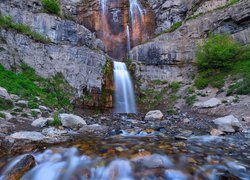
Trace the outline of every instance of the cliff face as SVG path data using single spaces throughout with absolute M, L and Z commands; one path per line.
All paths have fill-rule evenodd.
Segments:
M 212 11 L 209 5 L 207 11 L 201 10 L 205 12 L 196 18 L 197 12 L 194 12 L 194 18 L 186 18 L 187 20 L 182 22 L 182 25 L 177 30 L 157 36 L 149 42 L 138 46 L 134 48 L 130 51 L 130 58 L 138 62 L 137 75 L 138 78 L 151 79 L 160 79 L 165 76 L 167 80 L 185 80 L 188 76 L 182 71 L 195 61 L 195 54 L 197 46 L 204 38 L 206 38 L 209 32 L 218 33 L 228 33 L 243 44 L 246 44 L 250 42 L 250 22 L 249 24 L 250 16 L 250 6 L 249 2 L 245 0 L 237 4 L 225 8 Z M 141 68 L 145 66 L 146 64 L 147 68 Z M 198 12 L 201 11 L 198 7 Z M 168 74 L 168 77 L 165 75 Z
M 151 10 L 146 3 L 143 3 L 136 0 L 109 0 L 105 1 L 97 0 L 89 0 L 80 2 L 77 7 L 78 10 L 77 15 L 77 21 L 92 31 L 96 33 L 97 37 L 101 39 L 104 43 L 108 54 L 112 57 L 117 58 L 124 58 L 131 46 L 133 47 L 142 43 L 150 38 L 154 32 L 154 16 Z
M 57 73 L 62 73 L 67 81 L 76 89 L 79 94 L 82 94 L 83 89 L 101 88 L 102 84 L 102 66 L 105 64 L 106 58 L 102 50 L 104 47 L 101 40 L 97 39 L 90 30 L 72 21 L 63 19 L 56 16 L 50 15 L 42 12 L 41 2 L 37 0 L 29 1 L 18 1 L 13 0 L 9 1 L 1 1 L 0 6 L 0 13 L 3 15 L 8 15 L 12 16 L 14 21 L 18 23 L 23 23 L 29 25 L 33 30 L 42 34 L 47 37 L 49 37 L 52 43 L 46 44 L 35 42 L 28 37 L 11 30 L 7 30 L 0 28 L 0 34 L 1 40 L 0 45 L 1 49 L 0 54 L 0 63 L 9 69 L 17 64 L 25 63 L 35 69 L 40 76 L 45 77 L 49 77 L 54 75 Z

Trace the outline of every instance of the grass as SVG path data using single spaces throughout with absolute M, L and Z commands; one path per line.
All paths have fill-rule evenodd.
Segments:
M 169 28 L 158 34 L 157 36 L 161 35 L 165 33 L 169 33 L 174 31 L 179 28 L 182 24 L 184 22 L 177 22 L 175 23 Z
M 60 8 L 59 4 L 57 0 L 42 0 L 41 3 L 42 1 L 42 5 L 44 9 L 47 13 L 58 15 L 60 14 Z
M 54 126 L 57 127 L 61 125 L 61 122 L 59 118 L 59 114 L 60 113 L 56 112 L 53 117 L 53 121 L 49 123 L 50 126 Z
M 29 108 L 37 108 L 38 104 L 36 98 L 36 96 L 40 97 L 43 104 L 49 107 L 54 108 L 63 108 L 68 110 L 72 110 L 72 106 L 70 102 L 70 98 L 72 97 L 72 89 L 63 78 L 62 75 L 58 74 L 52 78 L 46 79 L 38 76 L 33 69 L 24 64 L 19 67 L 22 71 L 17 73 L 7 70 L 0 64 L 0 86 L 5 88 L 9 92 L 20 96 L 25 99 L 29 100 Z M 10 102 L 8 106 L 11 106 Z
M 185 99 L 185 103 L 190 106 L 194 104 L 197 99 L 196 95 L 188 95 Z
M 49 43 L 51 42 L 50 39 L 36 32 L 32 31 L 32 29 L 27 25 L 19 23 L 15 23 L 12 18 L 11 16 L 4 16 L 0 15 L 0 27 L 7 29 L 12 29 L 22 34 L 29 36 L 34 40 L 38 42 L 45 43 Z

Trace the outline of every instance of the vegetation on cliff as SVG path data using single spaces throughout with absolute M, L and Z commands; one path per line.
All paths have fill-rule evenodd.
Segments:
M 250 60 L 249 46 L 242 46 L 236 41 L 232 39 L 229 35 L 225 34 L 221 34 L 219 35 L 212 35 L 202 44 L 198 47 L 197 56 L 197 63 L 199 71 L 199 74 L 195 82 L 195 86 L 199 89 L 205 88 L 209 85 L 218 88 L 222 88 L 225 82 L 225 78 L 230 74 L 232 78 L 231 77 L 232 85 L 234 90 L 230 90 L 229 94 L 235 93 L 240 94 L 249 94 L 250 92 L 250 84 L 249 80 L 250 74 L 249 62 Z
M 15 70 L 11 71 L 7 70 L 0 64 L 0 86 L 8 90 L 8 92 L 19 95 L 21 97 L 29 100 L 29 104 L 28 104 L 30 108 L 37 108 L 39 104 L 37 102 L 36 97 L 39 97 L 44 104 L 52 108 L 62 108 L 70 110 L 72 106 L 70 102 L 70 98 L 72 98 L 72 89 L 63 78 L 59 73 L 52 78 L 46 79 L 41 77 L 36 74 L 34 69 L 31 68 L 24 64 L 23 64 L 19 67 L 21 71 L 19 72 Z
M 0 27 L 7 29 L 12 29 L 18 32 L 31 37 L 34 40 L 43 43 L 49 43 L 51 42 L 50 39 L 36 32 L 32 31 L 32 29 L 27 25 L 19 23 L 15 23 L 12 18 L 11 16 L 4 16 L 0 15 Z
M 47 13 L 59 15 L 60 11 L 60 7 L 59 4 L 57 0 L 42 0 L 42 4 L 44 9 Z

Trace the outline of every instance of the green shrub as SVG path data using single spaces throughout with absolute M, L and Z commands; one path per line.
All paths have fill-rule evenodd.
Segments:
M 28 107 L 31 109 L 36 109 L 40 106 L 39 105 L 38 103 L 33 101 L 29 101 L 28 103 Z
M 180 83 L 178 82 L 172 82 L 169 86 L 169 88 L 171 88 L 173 93 L 175 93 L 179 90 L 180 86 Z
M 61 125 L 61 122 L 59 118 L 59 114 L 60 113 L 56 112 L 53 117 L 53 121 L 49 123 L 51 124 L 48 125 L 57 127 Z
M 31 37 L 36 41 L 44 43 L 49 43 L 51 42 L 50 39 L 49 39 L 38 33 L 33 31 L 32 30 L 28 25 L 17 23 L 13 22 L 12 17 L 10 16 L 4 16 L 0 15 L 0 27 L 8 29 L 12 29 L 18 31 L 18 32 Z
M 241 53 L 241 49 L 240 44 L 233 40 L 229 35 L 225 34 L 220 34 L 222 35 L 210 35 L 208 39 L 201 45 L 198 48 L 196 59 L 197 59 L 197 63 L 199 70 L 206 70 L 213 69 L 222 70 L 231 68 L 233 64 L 237 59 L 238 61 L 237 56 Z
M 60 9 L 60 8 L 59 4 L 57 0 L 42 0 L 42 4 L 45 11 L 49 13 L 59 15 Z

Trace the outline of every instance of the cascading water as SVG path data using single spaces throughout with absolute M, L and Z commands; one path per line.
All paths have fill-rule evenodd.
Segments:
M 130 34 L 129 25 L 127 25 L 126 28 L 127 42 L 127 52 L 129 52 L 131 48 L 130 39 Z
M 118 113 L 135 113 L 137 112 L 135 102 L 134 92 L 131 79 L 125 63 L 119 62 L 114 62 L 114 71 L 115 89 L 116 87 L 115 96 L 115 112 Z
M 137 34 L 138 32 L 136 31 L 140 31 L 140 27 L 137 26 L 142 23 L 144 16 L 144 10 L 138 0 L 129 0 L 130 6 L 129 10 L 130 12 L 130 16 L 132 28 L 133 40 L 134 46 L 136 43 Z
M 101 7 L 102 13 L 103 14 L 105 14 L 106 10 L 106 8 L 107 0 L 100 0 Z

